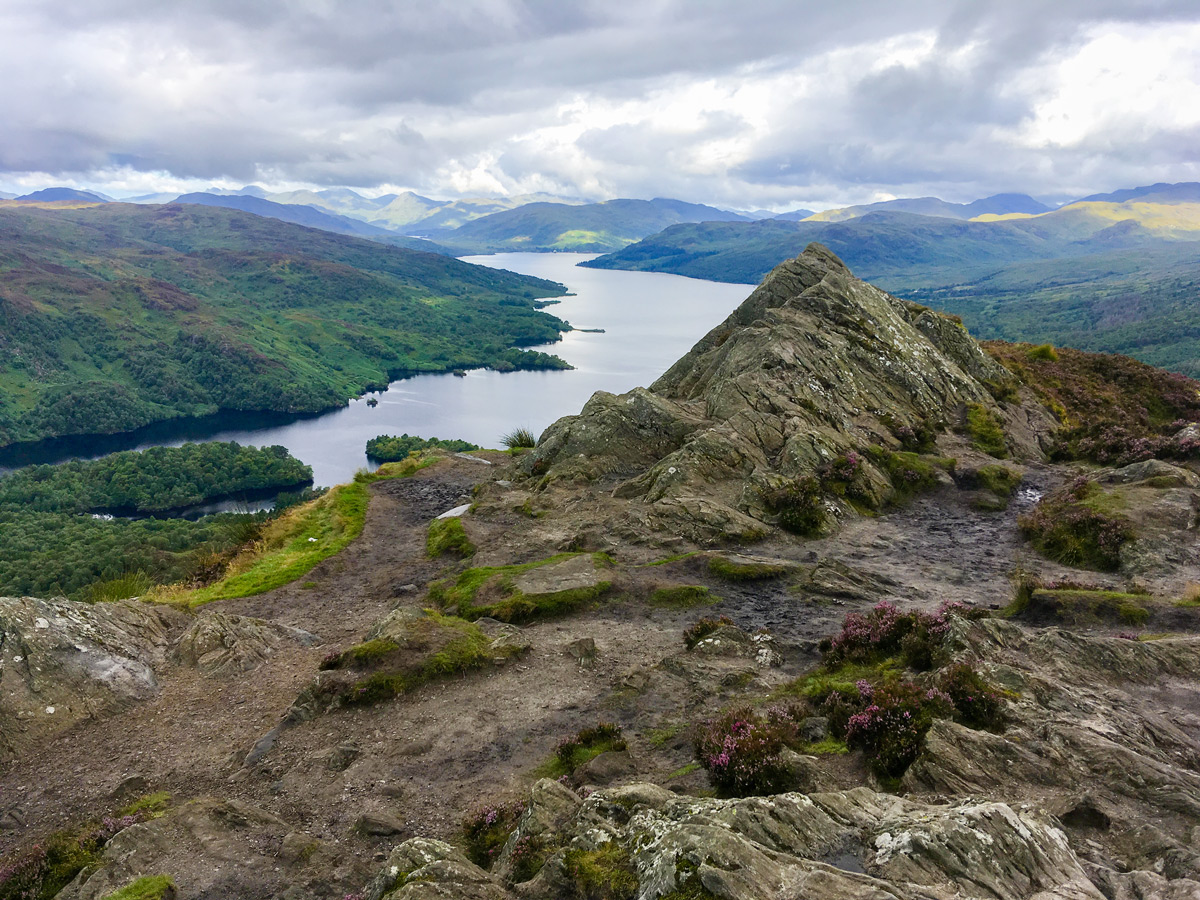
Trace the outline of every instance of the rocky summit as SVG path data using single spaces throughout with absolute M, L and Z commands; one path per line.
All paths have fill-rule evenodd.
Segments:
M 648 388 L 596 396 L 524 451 L 429 452 L 355 484 L 369 500 L 360 536 L 288 584 L 256 595 L 210 602 L 211 585 L 94 605 L 53 598 L 0 598 L 0 899 L 258 898 L 558 900 L 1197 900 L 1200 883 L 1200 384 L 1126 360 L 1057 348 L 975 343 L 959 321 L 862 283 L 824 246 L 778 266 L 739 308 Z M 272 548 L 266 540 L 231 563 L 231 579 Z

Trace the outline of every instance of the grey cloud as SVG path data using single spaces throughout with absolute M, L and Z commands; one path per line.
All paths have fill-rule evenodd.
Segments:
M 456 0 L 452 2 L 175 0 L 61 0 L 54 4 L 24 0 L 0 8 L 0 26 L 9 37 L 0 77 L 22 88 L 0 94 L 0 170 L 79 174 L 117 164 L 199 178 L 278 179 L 367 187 L 387 181 L 439 192 L 439 171 L 494 156 L 501 181 L 638 196 L 670 193 L 733 205 L 776 205 L 837 192 L 925 189 L 959 200 L 990 189 L 1056 190 L 1053 178 L 1096 178 L 1088 189 L 1115 187 L 1132 172 L 1188 172 L 1195 164 L 1194 135 L 1115 133 L 1049 157 L 996 142 L 996 131 L 1017 126 L 1037 103 L 1036 88 L 1015 89 L 1022 72 L 1075 49 L 1095 23 L 1198 21 L 1195 1 L 1017 0 L 996 4 L 967 0 L 801 5 L 791 0 L 638 0 Z M 667 163 L 687 153 L 686 143 L 747 129 L 735 113 L 717 113 L 685 138 L 638 121 L 586 132 L 566 158 L 549 158 L 522 138 L 554 122 L 554 107 L 577 99 L 638 100 L 691 79 L 751 78 L 795 70 L 819 52 L 876 42 L 917 29 L 935 32 L 938 50 L 929 61 L 850 77 L 845 88 L 772 111 L 772 126 L 745 161 L 719 176 L 688 174 Z M 193 97 L 187 77 L 203 71 L 201 90 Z

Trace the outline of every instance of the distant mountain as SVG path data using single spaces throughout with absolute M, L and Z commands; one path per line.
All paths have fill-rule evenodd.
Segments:
M 1035 214 L 1051 211 L 1051 208 L 1026 195 L 1009 193 L 996 195 L 965 204 L 951 203 L 934 197 L 898 199 L 836 209 L 813 214 L 810 218 L 820 221 L 843 221 L 859 217 L 872 212 L 897 212 L 928 216 L 967 220 L 986 214 L 1001 215 L 1014 213 Z
M 18 201 L 46 203 L 51 202 L 109 202 L 109 198 L 97 193 L 62 187 L 52 187 L 14 198 Z
M 192 193 L 178 196 L 174 202 L 229 208 L 339 234 L 353 235 L 413 249 L 446 254 L 447 250 L 431 242 L 401 235 L 348 217 L 331 214 L 309 206 L 279 203 L 247 195 L 216 195 L 208 193 Z
M 801 208 L 776 215 L 771 217 L 772 218 L 784 221 L 799 221 L 814 215 L 814 211 Z
M 557 251 L 600 252 L 620 248 L 672 224 L 684 222 L 750 222 L 747 217 L 712 207 L 669 199 L 657 198 L 651 201 L 622 199 L 590 204 L 533 203 L 471 221 L 452 231 L 434 232 L 434 236 L 442 243 L 465 252 L 532 251 Z
M 1160 183 L 1152 185 L 1120 190 L 1107 194 L 1095 194 L 1074 202 L 1103 202 L 1122 203 L 1130 201 L 1149 202 L 1162 204 L 1191 203 L 1200 202 L 1200 183 L 1194 182 L 1172 184 Z
M 514 349 L 554 342 L 566 324 L 539 310 L 536 298 L 562 295 L 562 285 L 235 210 L 200 204 L 143 205 L 116 203 L 70 208 L 10 203 L 0 208 L 0 257 L 5 260 L 0 313 L 0 445 L 55 436 L 124 432 L 156 421 L 228 410 L 317 411 L 336 407 L 366 389 L 381 386 L 402 372 L 437 371 L 488 365 L 499 369 L 565 367 L 556 357 Z
M 4 192 L 0 192 L 0 199 L 14 199 L 17 195 L 12 193 Z

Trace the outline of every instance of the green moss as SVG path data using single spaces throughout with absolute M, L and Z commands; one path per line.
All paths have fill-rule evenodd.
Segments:
M 105 896 L 102 900 L 161 900 L 175 889 L 175 885 L 173 880 L 170 876 L 160 875 L 143 877 L 115 892 Z
M 443 609 L 457 604 L 459 617 L 471 620 L 488 616 L 507 622 L 519 622 L 562 613 L 602 597 L 612 589 L 612 582 L 602 581 L 593 586 L 571 589 L 545 594 L 525 595 L 514 586 L 513 579 L 522 573 L 581 555 L 577 553 L 562 553 L 546 559 L 518 565 L 469 568 L 455 578 L 434 583 L 430 588 L 429 599 Z M 486 584 L 488 601 L 480 603 L 477 598 Z
M 170 804 L 171 796 L 169 792 L 162 791 L 146 795 L 131 802 L 116 813 L 118 817 L 145 815 L 151 818 L 161 817 L 167 810 Z
M 711 556 L 708 561 L 708 570 L 717 577 L 730 581 L 738 582 L 764 580 L 782 576 L 788 573 L 789 567 L 783 564 L 759 562 L 742 563 L 733 561 L 723 556 Z
M 953 473 L 957 461 L 951 458 L 923 455 L 906 451 L 892 451 L 879 446 L 871 446 L 865 452 L 866 457 L 889 478 L 893 489 L 892 501 L 903 500 L 916 494 L 935 489 L 940 483 L 938 476 L 939 470 Z
M 583 900 L 632 900 L 636 897 L 639 885 L 637 875 L 629 853 L 614 840 L 610 840 L 597 850 L 566 850 L 563 861 L 564 869 L 574 884 L 575 896 Z
M 779 527 L 791 533 L 806 537 L 819 536 L 825 528 L 828 516 L 822 496 L 822 485 L 816 477 L 811 475 L 801 475 L 775 487 L 761 489 L 760 495 L 765 507 L 776 516 Z
M 1006 458 L 1008 453 L 1005 435 L 1002 425 L 992 412 L 982 404 L 972 404 L 967 407 L 965 428 L 974 448 L 997 458 Z
M 426 543 L 426 553 L 429 558 L 437 558 L 451 551 L 463 559 L 475 554 L 476 548 L 467 535 L 460 518 L 452 517 L 444 519 L 434 519 L 429 525 Z
M 492 640 L 474 623 L 455 617 L 442 615 L 432 611 L 427 613 L 428 628 L 456 632 L 438 651 L 429 655 L 416 664 L 399 669 L 382 668 L 345 689 L 341 696 L 344 703 L 354 706 L 368 706 L 389 700 L 429 682 L 495 664 L 498 657 L 517 655 L 519 650 L 511 646 L 498 651 L 491 647 Z M 357 652 L 364 666 L 379 665 L 400 648 L 391 641 L 371 641 L 346 651 L 338 659 Z
M 698 555 L 701 551 L 691 551 L 670 556 L 663 559 L 641 565 L 637 568 L 654 567 L 665 565 L 689 558 Z
M 820 741 L 809 743 L 800 748 L 800 752 L 815 755 L 837 755 L 844 754 L 849 752 L 847 745 L 842 741 L 832 737 L 828 737 Z
M 664 746 L 684 730 L 687 727 L 682 723 L 675 723 L 658 728 L 648 730 L 645 735 L 648 744 L 652 747 L 657 749 Z
M 321 669 L 334 669 L 356 667 L 368 667 L 378 664 L 399 650 L 400 646 L 393 641 L 385 639 L 374 639 L 351 647 L 339 654 L 334 658 L 321 663 Z
M 1007 466 L 994 464 L 980 467 L 976 472 L 976 476 L 982 489 L 990 491 L 998 497 L 1007 498 L 1015 494 L 1023 479 L 1021 473 Z
M 652 592 L 648 600 L 651 605 L 678 608 L 689 608 L 700 605 L 709 605 L 718 602 L 720 598 L 713 596 L 706 587 L 698 585 L 676 585 L 659 588 Z

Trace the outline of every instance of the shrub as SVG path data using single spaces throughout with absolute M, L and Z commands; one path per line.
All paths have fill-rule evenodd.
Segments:
M 931 669 L 949 626 L 947 616 L 952 613 L 968 613 L 967 607 L 956 603 L 943 604 L 933 614 L 915 610 L 902 613 L 892 602 L 882 600 L 866 614 L 850 613 L 845 617 L 841 632 L 832 638 L 824 655 L 825 666 L 831 667 L 848 662 L 865 663 L 876 662 L 887 657 L 898 656 L 908 665 L 919 670 Z
M 1027 360 L 1036 361 L 1058 362 L 1058 355 L 1052 344 L 1043 344 L 1030 348 L 1026 353 Z
M 683 638 L 688 650 L 692 649 L 703 639 L 721 627 L 734 626 L 733 621 L 725 616 L 715 618 L 703 617 L 684 631 Z
M 1096 506 L 1103 492 L 1097 485 L 1082 477 L 1040 501 L 1034 510 L 1018 519 L 1018 527 L 1035 549 L 1047 557 L 1067 565 L 1104 571 L 1113 571 L 1119 568 L 1121 546 L 1136 537 L 1132 523 L 1124 516 L 1100 510 Z
M 604 752 L 625 750 L 627 746 L 619 726 L 612 723 L 602 722 L 594 727 L 583 729 L 574 736 L 563 739 L 555 748 L 555 756 L 568 773 L 593 758 Z
M 778 487 L 762 490 L 761 497 L 768 510 L 777 516 L 779 526 L 785 530 L 798 535 L 810 537 L 819 535 L 825 526 L 827 515 L 822 498 L 821 484 L 817 477 L 810 475 L 801 475 Z
M 1008 454 L 1005 436 L 1001 423 L 988 408 L 981 404 L 972 404 L 967 407 L 965 429 L 975 449 L 997 458 L 1005 458 Z
M 953 705 L 955 720 L 971 728 L 997 731 L 1003 727 L 1005 719 L 1002 700 L 999 693 L 992 688 L 969 663 L 961 662 L 951 666 L 940 673 L 937 684 L 939 689 L 946 694 Z
M 519 427 L 501 437 L 501 442 L 506 448 L 511 449 L 534 448 L 537 442 L 537 438 L 529 428 L 525 427 Z
M 514 802 L 485 805 L 470 814 L 463 820 L 463 833 L 466 846 L 466 854 L 471 861 L 485 869 L 489 868 L 501 851 L 525 810 L 525 804 L 519 800 Z
M 435 519 L 430 523 L 427 534 L 426 551 L 429 558 L 437 558 L 451 551 L 463 559 L 474 554 L 476 549 L 466 533 L 460 518 L 451 517 L 444 519 Z
M 784 729 L 762 719 L 750 707 L 738 707 L 707 723 L 696 738 L 696 751 L 701 764 L 708 772 L 711 780 L 720 792 L 734 797 L 778 793 L 789 788 L 790 775 L 781 755 L 784 745 Z

